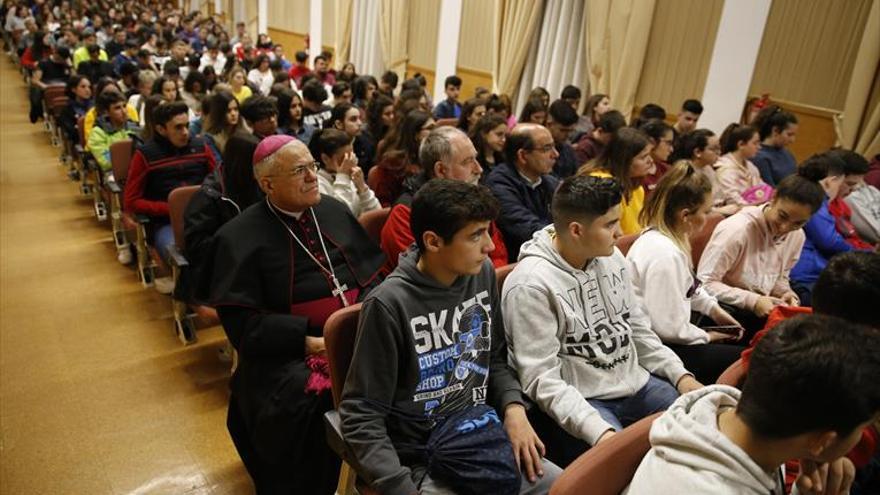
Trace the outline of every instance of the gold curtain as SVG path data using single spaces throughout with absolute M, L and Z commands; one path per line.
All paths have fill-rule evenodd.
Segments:
M 380 38 L 382 51 L 386 69 L 396 72 L 402 81 L 405 76 L 406 67 L 408 60 L 408 42 L 409 4 L 408 0 L 382 0 L 381 9 L 381 21 Z
M 335 42 L 335 56 L 334 58 L 337 70 L 342 68 L 343 65 L 350 60 L 351 54 L 352 24 L 354 5 L 354 0 L 334 0 L 336 13 L 335 20 L 335 29 L 336 33 Z
M 677 113 L 682 102 L 689 98 L 701 98 L 708 72 L 724 0 L 657 0 L 652 23 L 644 65 L 635 98 L 635 103 L 640 106 L 650 103 L 660 104 L 671 114 Z
M 636 94 L 642 74 L 653 17 L 657 0 L 587 0 L 587 35 L 586 39 L 589 65 L 590 92 L 608 94 L 612 102 L 612 106 L 626 115 L 632 112 Z
M 492 66 L 492 73 L 495 93 L 513 96 L 517 88 L 532 42 L 537 42 L 538 35 L 537 30 L 540 25 L 544 4 L 543 0 L 536 1 L 524 0 L 495 0 L 496 13 L 495 17 L 494 30 Z
M 461 19 L 461 26 L 458 44 L 458 66 L 488 73 L 492 71 L 492 40 L 493 32 L 486 27 L 494 25 L 495 7 L 492 2 L 481 0 L 463 0 Z
M 874 28 L 880 25 L 880 0 L 873 0 L 867 22 L 869 28 L 865 29 L 857 53 L 842 113 L 836 116 L 836 129 L 842 145 L 870 158 L 880 152 L 880 30 Z
M 873 0 L 847 0 L 842 2 L 822 0 L 773 0 L 761 44 L 749 93 L 755 95 L 770 93 L 771 97 L 802 104 L 840 111 L 844 107 L 849 79 L 864 30 L 878 30 L 878 24 L 866 24 Z

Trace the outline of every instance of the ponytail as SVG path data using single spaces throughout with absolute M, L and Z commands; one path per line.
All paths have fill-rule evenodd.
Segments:
M 705 150 L 709 143 L 709 138 L 715 135 L 710 129 L 698 129 L 691 132 L 679 135 L 674 144 L 674 148 L 669 160 L 670 163 L 674 163 L 679 160 L 693 160 L 695 152 Z
M 738 149 L 741 142 L 748 142 L 758 131 L 750 125 L 744 125 L 736 123 L 732 123 L 726 127 L 719 140 L 722 148 L 722 154 L 732 153 Z
M 690 245 L 686 236 L 676 228 L 677 217 L 680 211 L 686 209 L 693 211 L 703 206 L 712 193 L 712 185 L 707 176 L 698 172 L 689 160 L 679 160 L 662 177 L 653 193 L 648 197 L 647 201 L 639 215 L 639 222 L 643 225 L 653 228 L 668 237 L 684 252 L 690 254 Z
M 774 129 L 781 133 L 784 130 L 791 124 L 797 124 L 798 120 L 793 114 L 784 110 L 778 105 L 769 105 L 760 111 L 755 118 L 752 124 L 758 130 L 761 141 L 771 136 Z

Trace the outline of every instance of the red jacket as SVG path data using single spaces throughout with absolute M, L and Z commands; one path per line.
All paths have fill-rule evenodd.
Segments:
M 397 204 L 391 210 L 388 218 L 381 232 L 380 239 L 380 245 L 387 258 L 384 268 L 390 273 L 398 265 L 398 256 L 408 248 L 414 241 L 410 226 L 410 206 L 403 204 Z M 495 268 L 508 264 L 508 253 L 499 230 L 493 221 L 490 225 L 490 233 L 495 249 L 489 254 Z
M 205 177 L 214 170 L 216 164 L 214 156 L 207 144 L 202 138 L 193 138 L 185 148 L 175 149 L 170 142 L 158 135 L 136 150 L 131 161 L 124 190 L 124 211 L 133 214 L 142 214 L 157 218 L 167 218 L 169 214 L 167 199 L 171 191 L 177 187 L 201 184 Z
M 838 197 L 828 202 L 828 212 L 834 217 L 836 229 L 848 244 L 856 249 L 865 250 L 872 250 L 873 246 L 861 239 L 855 228 L 851 222 L 852 211 L 849 205 L 842 198 Z

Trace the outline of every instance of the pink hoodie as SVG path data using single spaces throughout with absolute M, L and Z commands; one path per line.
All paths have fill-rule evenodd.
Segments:
M 720 195 L 723 200 L 723 204 L 738 204 L 746 207 L 751 203 L 742 197 L 744 192 L 752 187 L 764 184 L 757 167 L 750 160 L 745 160 L 745 167 L 737 163 L 732 154 L 728 153 L 719 158 L 714 165 L 717 183 L 720 191 L 715 191 L 714 197 L 716 198 Z
M 780 237 L 773 237 L 763 213 L 764 206 L 745 207 L 736 214 L 720 222 L 714 231 L 699 261 L 698 277 L 705 285 L 706 289 L 720 301 L 747 310 L 753 310 L 759 296 L 781 297 L 792 292 L 789 283 L 789 273 L 797 261 L 804 243 L 805 233 L 800 229 Z

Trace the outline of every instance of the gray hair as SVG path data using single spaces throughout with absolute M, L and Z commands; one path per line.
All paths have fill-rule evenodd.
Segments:
M 453 154 L 452 143 L 456 136 L 465 139 L 469 139 L 465 133 L 456 127 L 448 126 L 440 126 L 432 130 L 422 142 L 419 149 L 419 162 L 422 169 L 428 177 L 433 177 L 433 173 L 434 166 L 438 161 L 445 164 L 451 159 Z
M 300 140 L 294 140 L 285 144 L 273 153 L 253 165 L 254 177 L 258 180 L 266 176 L 271 175 L 276 172 L 277 168 L 282 162 L 281 158 L 285 150 L 289 150 L 293 153 L 304 152 L 310 154 L 307 148 Z
M 159 76 L 155 71 L 149 69 L 147 70 L 143 70 L 138 72 L 138 85 L 152 85 Z

